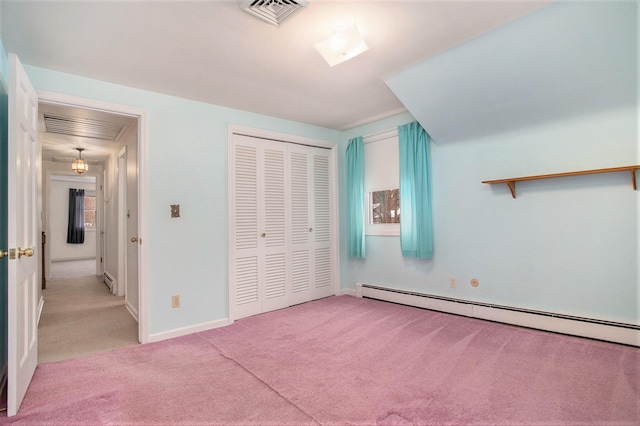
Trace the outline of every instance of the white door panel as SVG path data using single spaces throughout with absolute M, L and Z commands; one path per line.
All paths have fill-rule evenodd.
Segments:
M 10 250 L 8 268 L 8 358 L 7 411 L 9 416 L 16 415 L 37 366 L 37 326 L 39 295 L 38 263 L 41 255 L 38 238 L 40 234 L 37 171 L 38 146 L 37 141 L 37 96 L 16 55 L 9 54 L 9 120 L 8 151 L 8 242 Z

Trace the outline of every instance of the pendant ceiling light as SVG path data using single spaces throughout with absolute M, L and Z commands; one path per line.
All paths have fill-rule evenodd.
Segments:
M 82 174 L 88 171 L 88 164 L 83 160 L 81 156 L 84 149 L 82 148 L 76 148 L 76 149 L 79 153 L 79 158 L 73 161 L 72 166 L 71 165 L 72 170 L 78 173 L 78 174 Z

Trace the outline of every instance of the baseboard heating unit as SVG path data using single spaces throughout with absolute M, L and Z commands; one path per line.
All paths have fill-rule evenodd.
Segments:
M 103 277 L 103 281 L 112 292 L 115 280 L 108 272 L 104 272 Z
M 619 343 L 636 346 L 640 346 L 640 325 L 606 321 L 588 318 L 500 305 L 491 304 L 407 291 L 362 283 L 356 283 L 356 296 L 380 300 L 475 318 L 572 335 Z

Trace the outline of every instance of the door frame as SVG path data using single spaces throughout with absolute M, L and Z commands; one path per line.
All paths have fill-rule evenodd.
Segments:
M 339 143 L 335 142 L 255 128 L 229 123 L 228 127 L 227 146 L 227 180 L 228 232 L 228 284 L 227 288 L 228 296 L 228 324 L 233 324 L 236 318 L 234 294 L 231 290 L 235 283 L 231 283 L 231 273 L 233 266 L 233 257 L 230 236 L 234 235 L 233 226 L 233 214 L 232 207 L 234 203 L 235 192 L 230 178 L 235 170 L 233 148 L 235 134 L 286 143 L 290 143 L 328 149 L 330 150 L 330 184 L 332 208 L 331 213 L 331 219 L 333 224 L 331 234 L 332 241 L 331 248 L 331 260 L 334 267 L 332 272 L 333 294 L 338 296 L 341 287 L 340 278 L 340 248 L 339 215 L 338 203 L 339 199 L 338 184 L 338 172 L 339 168 L 338 159 Z
M 39 102 L 54 105 L 80 108 L 133 117 L 138 120 L 137 142 L 138 154 L 137 160 L 138 178 L 137 186 L 138 198 L 138 235 L 144 244 L 138 244 L 138 338 L 140 343 L 149 343 L 148 304 L 148 249 L 145 243 L 148 233 L 146 217 L 148 217 L 147 172 L 148 132 L 147 111 L 144 109 L 63 94 L 49 91 L 37 91 Z

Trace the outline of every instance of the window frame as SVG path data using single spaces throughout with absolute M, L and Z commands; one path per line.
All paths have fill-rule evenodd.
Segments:
M 367 192 L 367 195 L 364 208 L 366 212 L 365 235 L 390 236 L 400 236 L 400 223 L 373 223 L 373 205 L 372 201 L 374 192 L 393 190 L 396 190 L 400 188 L 386 188 L 382 189 L 378 189 Z
M 380 224 L 372 224 L 372 193 L 379 191 L 399 189 L 399 171 L 398 174 L 398 182 L 388 182 L 386 183 L 396 184 L 392 187 L 376 187 L 372 183 L 367 181 L 365 176 L 365 192 L 363 210 L 364 208 L 365 230 L 365 236 L 387 236 L 400 237 L 400 223 Z M 364 136 L 363 141 L 364 145 L 380 142 L 386 142 L 390 140 L 395 140 L 396 149 L 399 149 L 398 145 L 399 143 L 397 127 L 379 132 Z M 365 149 L 365 170 L 367 167 L 367 163 L 366 146 Z
M 98 210 L 97 201 L 98 203 L 97 191 L 89 190 L 85 190 L 85 194 L 84 197 L 94 197 L 95 199 L 95 209 L 90 209 L 94 211 L 95 211 L 94 220 L 94 225 L 92 226 L 87 225 L 86 220 L 84 226 L 85 226 L 85 230 L 91 231 L 95 231 L 97 227 L 98 221 Z M 85 213 L 85 219 L 86 217 L 86 202 L 84 203 L 85 207 L 84 211 Z

